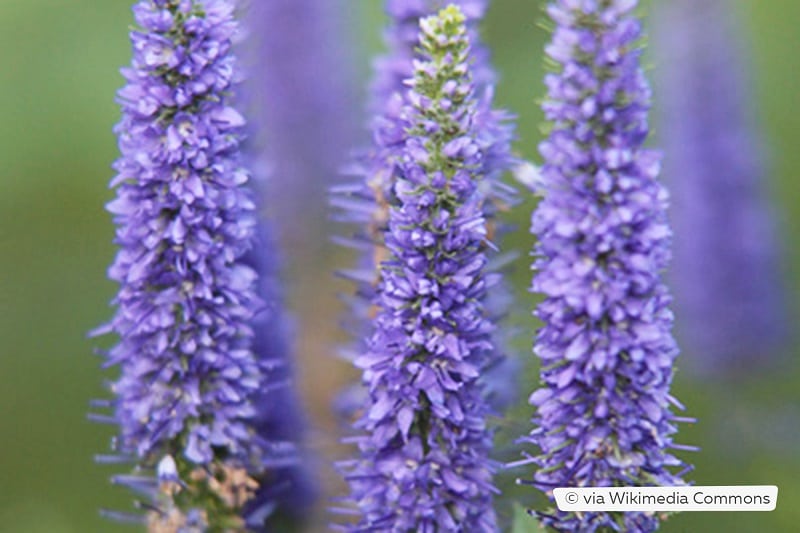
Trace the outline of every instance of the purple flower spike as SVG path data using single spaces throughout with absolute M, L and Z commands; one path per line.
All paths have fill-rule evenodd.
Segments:
M 468 62 L 469 48 L 464 14 L 454 5 L 421 22 L 420 47 L 422 58 L 416 61 L 407 101 L 398 116 L 405 117 L 408 134 L 396 161 L 394 190 L 398 203 L 388 210 L 387 259 L 382 265 L 373 333 L 356 364 L 363 369 L 369 405 L 355 427 L 364 433 L 356 439 L 361 457 L 341 465 L 351 489 L 350 502 L 358 511 L 361 521 L 348 527 L 352 531 L 462 531 L 466 526 L 475 531 L 497 530 L 491 505 L 493 465 L 488 457 L 492 436 L 485 419 L 489 409 L 477 377 L 495 357 L 491 337 L 493 326 L 486 317 L 483 302 L 490 281 L 485 273 L 487 226 L 481 203 L 482 151 L 477 132 L 477 101 Z
M 117 476 L 114 480 L 141 493 L 151 530 L 163 531 L 165 527 L 223 530 L 241 526 L 239 512 L 258 486 L 252 477 L 261 471 L 272 452 L 254 439 L 252 399 L 270 382 L 261 363 L 252 352 L 254 315 L 262 305 L 256 293 L 257 274 L 243 259 L 254 243 L 254 204 L 239 152 L 245 120 L 231 104 L 239 75 L 231 46 L 238 27 L 232 16 L 232 0 L 141 0 L 133 8 L 140 29 L 131 32 L 133 62 L 123 72 L 128 84 L 117 93 L 124 115 L 116 128 L 122 157 L 115 163 L 117 198 L 108 205 L 117 226 L 115 242 L 121 247 L 108 275 L 120 284 L 114 319 L 99 332 L 114 332 L 120 340 L 108 353 L 108 366 L 118 366 L 121 376 L 110 386 L 115 399 L 108 403 L 120 432 L 115 445 L 118 458 L 133 461 L 138 476 Z
M 747 86 L 744 46 L 737 38 L 742 33 L 733 16 L 730 3 L 723 0 L 673 0 L 660 4 L 653 19 L 657 30 L 655 42 L 661 114 L 661 136 L 665 150 L 665 176 L 673 194 L 670 216 L 675 232 L 675 258 L 670 273 L 678 316 L 676 325 L 689 368 L 708 377 L 751 372 L 776 359 L 788 342 L 789 320 L 775 209 L 767 197 L 767 177 Z
M 540 149 L 543 159 L 543 199 L 532 217 L 532 232 L 538 236 L 533 290 L 546 296 L 535 314 L 544 324 L 536 338 L 534 352 L 540 357 L 542 386 L 529 399 L 537 408 L 533 431 L 525 440 L 539 446 L 541 454 L 531 460 L 539 467 L 531 483 L 548 494 L 554 487 L 683 485 L 682 474 L 672 472 L 686 466 L 671 453 L 677 418 L 671 411 L 671 405 L 680 405 L 669 394 L 678 349 L 671 335 L 670 297 L 659 275 L 668 263 L 670 231 L 666 221 L 667 192 L 657 181 L 660 155 L 642 147 L 648 133 L 649 89 L 640 66 L 640 24 L 633 14 L 635 0 L 586 1 L 557 0 L 547 6 L 556 27 L 546 53 L 559 67 L 546 78 L 548 94 L 542 107 L 553 128 Z M 660 520 L 654 514 L 601 512 L 571 513 L 555 511 L 538 514 L 543 524 L 559 531 L 654 531 Z
M 390 206 L 399 205 L 394 190 L 396 168 L 407 139 L 406 124 L 402 111 L 409 102 L 405 81 L 414 75 L 414 63 L 420 19 L 432 14 L 449 3 L 461 8 L 466 18 L 468 35 L 471 43 L 470 56 L 478 101 L 475 133 L 483 157 L 480 164 L 483 180 L 479 191 L 486 199 L 483 205 L 490 235 L 497 242 L 507 228 L 497 220 L 498 213 L 508 210 L 516 201 L 516 192 L 501 181 L 501 176 L 517 162 L 511 153 L 511 142 L 514 136 L 509 113 L 492 108 L 495 76 L 489 63 L 488 52 L 478 39 L 477 25 L 486 10 L 487 0 L 387 0 L 386 9 L 390 19 L 385 38 L 389 53 L 377 60 L 371 94 L 370 108 L 374 117 L 371 125 L 373 145 L 359 154 L 351 169 L 358 182 L 335 187 L 331 202 L 340 212 L 338 219 L 359 226 L 353 239 L 340 239 L 342 243 L 361 252 L 359 268 L 341 273 L 357 284 L 356 296 L 350 300 L 351 309 L 345 325 L 358 340 L 368 333 L 376 302 L 380 263 L 388 256 L 384 240 Z M 515 384 L 507 382 L 517 363 L 515 359 L 502 356 L 507 339 L 498 333 L 493 340 L 498 347 L 496 360 L 482 377 L 494 408 L 501 411 L 515 399 Z M 513 299 L 500 274 L 493 276 L 495 285 L 487 302 L 487 311 L 493 319 L 500 319 L 509 312 Z M 362 392 L 350 389 L 341 409 L 346 412 L 358 410 Z M 344 355 L 351 360 L 363 348 L 357 345 Z M 500 270 L 505 258 L 496 258 L 494 270 Z M 437 125 L 429 122 L 426 127 L 431 130 Z

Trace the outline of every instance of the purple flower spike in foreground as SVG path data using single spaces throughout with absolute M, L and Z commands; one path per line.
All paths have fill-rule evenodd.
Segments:
M 640 66 L 640 23 L 634 16 L 635 0 L 559 0 L 550 3 L 547 10 L 556 27 L 546 53 L 558 68 L 546 78 L 548 93 L 542 108 L 553 129 L 540 148 L 543 159 L 544 196 L 532 219 L 532 230 L 539 238 L 533 290 L 546 296 L 535 313 L 544 324 L 535 341 L 535 353 L 542 359 L 541 387 L 529 399 L 537 408 L 534 430 L 526 440 L 538 446 L 542 454 L 530 460 L 540 467 L 529 483 L 546 492 L 562 486 L 643 486 L 682 485 L 682 462 L 673 456 L 671 449 L 682 448 L 671 440 L 680 419 L 672 414 L 670 404 L 678 405 L 669 392 L 678 350 L 671 334 L 670 297 L 660 277 L 668 261 L 670 232 L 665 217 L 667 194 L 657 180 L 660 155 L 642 147 L 648 133 L 649 90 Z M 616 513 L 610 512 L 567 513 L 555 511 L 538 514 L 543 524 L 559 531 L 655 531 L 659 517 L 641 512 Z
M 466 17 L 473 58 L 476 64 L 472 67 L 475 83 L 479 86 L 494 84 L 496 76 L 488 60 L 488 50 L 480 44 L 477 35 L 477 24 L 483 18 L 490 0 L 386 0 L 386 10 L 391 22 L 386 32 L 385 38 L 389 52 L 376 61 L 376 75 L 372 89 L 372 104 L 374 113 L 383 112 L 387 103 L 391 100 L 396 92 L 403 90 L 405 80 L 413 76 L 414 72 L 413 62 L 418 41 L 419 24 L 421 19 L 434 13 L 449 4 L 458 6 Z
M 404 110 L 409 134 L 397 163 L 394 190 L 399 204 L 390 208 L 386 241 L 388 258 L 382 265 L 375 327 L 364 354 L 355 361 L 363 369 L 370 405 L 355 426 L 364 433 L 356 439 L 362 457 L 341 465 L 351 489 L 350 501 L 362 518 L 350 531 L 495 531 L 496 527 L 492 506 L 492 464 L 488 458 L 492 435 L 486 426 L 487 405 L 477 378 L 493 356 L 492 325 L 486 318 L 483 301 L 487 285 L 485 249 L 487 226 L 482 210 L 483 197 L 479 192 L 482 153 L 476 130 L 476 99 L 468 63 L 469 46 L 462 12 L 452 5 L 438 15 L 421 21 L 420 47 L 422 58 L 415 62 L 415 71 Z
M 665 178 L 673 194 L 670 216 L 675 232 L 675 252 L 669 280 L 674 289 L 678 336 L 682 342 L 687 367 L 705 376 L 714 377 L 750 372 L 768 366 L 787 344 L 790 324 L 775 211 L 767 196 L 768 178 L 748 90 L 745 46 L 739 39 L 743 33 L 736 23 L 731 2 L 724 0 L 672 0 L 658 3 L 653 21 L 657 30 L 653 44 L 656 52 L 661 115 L 660 130 L 665 152 Z
M 239 151 L 244 119 L 230 104 L 238 74 L 231 46 L 238 26 L 232 18 L 233 2 L 226 0 L 140 0 L 133 9 L 139 28 L 131 33 L 134 54 L 132 67 L 122 70 L 128 84 L 117 94 L 124 114 L 116 130 L 122 155 L 115 165 L 117 198 L 107 206 L 117 224 L 116 241 L 120 249 L 108 275 L 120 284 L 113 321 L 101 331 L 117 333 L 120 341 L 108 352 L 108 366 L 118 366 L 121 376 L 111 385 L 113 420 L 120 427 L 114 456 L 105 459 L 134 462 L 137 476 L 117 476 L 115 480 L 140 492 L 151 531 L 203 530 L 237 530 L 243 523 L 238 513 L 257 487 L 252 475 L 260 472 L 268 451 L 253 438 L 254 395 L 267 385 L 264 371 L 251 350 L 253 317 L 261 305 L 255 293 L 256 274 L 242 259 L 252 246 L 255 220 L 247 173 L 241 166 Z

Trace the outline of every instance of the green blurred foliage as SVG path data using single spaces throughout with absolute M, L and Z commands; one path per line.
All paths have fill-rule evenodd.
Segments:
M 113 226 L 103 207 L 113 194 L 106 187 L 117 152 L 111 128 L 119 116 L 113 93 L 123 83 L 117 69 L 129 61 L 130 0 L 0 0 L 0 267 L 0 451 L 0 532 L 47 533 L 131 530 L 99 518 L 98 507 L 128 509 L 130 499 L 123 490 L 111 488 L 107 480 L 115 468 L 93 465 L 92 454 L 106 452 L 113 428 L 90 423 L 85 416 L 90 398 L 103 395 L 102 381 L 109 378 L 92 352 L 97 342 L 86 339 L 86 332 L 111 316 L 107 303 L 115 290 L 104 274 L 113 256 Z M 675 392 L 700 423 L 682 428 L 680 441 L 700 445 L 704 451 L 683 456 L 698 467 L 691 477 L 699 484 L 778 484 L 778 509 L 772 513 L 685 513 L 670 519 L 662 531 L 792 532 L 800 522 L 800 374 L 796 363 L 782 372 L 752 376 L 745 382 L 698 383 L 678 373 Z M 795 208 L 800 198 L 795 169 L 800 168 L 800 152 L 794 147 L 800 128 L 800 60 L 799 3 L 795 0 L 748 1 L 735 4 L 751 28 L 758 109 L 772 153 L 774 196 L 784 214 L 793 287 L 800 288 L 800 210 Z M 535 161 L 541 119 L 536 100 L 542 96 L 542 51 L 547 35 L 539 26 L 543 11 L 532 0 L 495 0 L 484 29 L 501 76 L 497 100 L 519 116 L 519 152 Z M 522 391 L 532 390 L 538 378 L 529 343 L 535 324 L 529 313 L 536 299 L 526 291 L 530 276 L 525 253 L 533 243 L 526 226 L 533 200 L 528 199 L 512 214 L 520 229 L 509 242 L 523 252 L 512 280 L 519 289 L 520 308 L 511 321 L 524 330 L 517 344 L 525 360 Z M 366 77 L 370 52 L 379 48 L 381 14 L 378 0 L 352 3 L 361 15 L 357 30 L 364 35 L 359 70 Z M 512 437 L 528 430 L 531 409 L 524 403 L 524 399 L 509 418 L 499 422 L 498 450 L 504 460 L 517 457 Z M 525 506 L 541 507 L 545 500 L 533 490 L 513 484 L 514 477 L 531 475 L 523 468 L 499 476 L 509 498 Z M 309 374 L 314 381 L 302 388 L 332 391 L 339 385 L 324 376 Z M 504 519 L 525 516 L 506 502 L 499 506 Z M 310 404 L 316 421 L 328 417 L 328 406 Z M 333 321 L 339 309 L 330 309 L 327 315 Z M 328 238 L 320 228 L 320 243 Z

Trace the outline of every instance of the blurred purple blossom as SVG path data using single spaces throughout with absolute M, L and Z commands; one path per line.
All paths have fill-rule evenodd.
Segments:
M 769 200 L 763 147 L 754 120 L 753 100 L 748 90 L 746 50 L 729 1 L 721 0 L 673 0 L 658 5 L 654 15 L 660 121 L 660 138 L 665 149 L 665 176 L 672 192 L 670 216 L 675 233 L 675 255 L 669 278 L 674 289 L 678 331 L 689 368 L 704 375 L 721 376 L 739 371 L 745 373 L 762 367 L 787 344 L 789 329 L 787 289 L 780 262 L 781 254 L 775 209 Z
M 245 257 L 245 262 L 258 273 L 257 294 L 265 304 L 254 317 L 252 324 L 254 330 L 253 351 L 269 381 L 263 384 L 254 401 L 256 412 L 253 424 L 261 446 L 271 451 L 263 472 L 254 478 L 260 483 L 253 499 L 247 503 L 245 514 L 249 526 L 257 531 L 283 531 L 277 526 L 298 528 L 308 520 L 316 502 L 318 489 L 311 468 L 311 459 L 305 447 L 307 419 L 294 382 L 294 354 L 291 340 L 294 332 L 283 306 L 283 291 L 280 283 L 277 244 L 267 221 L 260 219 L 256 227 L 254 247 Z M 263 201 L 265 196 L 262 183 L 255 190 L 257 198 Z
M 657 180 L 660 155 L 642 147 L 648 135 L 649 89 L 640 65 L 640 23 L 634 16 L 636 0 L 585 1 L 561 0 L 549 2 L 547 11 L 555 26 L 546 54 L 558 67 L 546 77 L 547 95 L 542 108 L 553 129 L 541 145 L 543 198 L 532 218 L 532 232 L 538 236 L 533 291 L 546 295 L 535 314 L 544 323 L 535 340 L 535 352 L 541 360 L 541 386 L 529 399 L 537 408 L 533 432 L 524 439 L 540 447 L 541 454 L 524 462 L 539 466 L 528 483 L 550 494 L 554 487 L 583 486 L 682 485 L 681 473 L 672 472 L 685 466 L 671 451 L 677 421 L 670 404 L 680 406 L 669 392 L 678 349 L 670 332 L 673 317 L 669 309 L 670 297 L 660 277 L 669 259 L 670 231 L 666 221 L 667 193 Z M 559 531 L 651 531 L 657 528 L 659 517 L 649 513 L 569 513 L 555 511 L 538 514 L 543 524 Z
M 495 358 L 491 337 L 494 326 L 484 313 L 485 294 L 500 277 L 485 273 L 487 228 L 479 185 L 482 178 L 482 147 L 478 134 L 478 104 L 469 66 L 469 48 L 464 15 L 452 5 L 437 15 L 421 20 L 420 59 L 415 62 L 415 71 L 405 103 L 396 116 L 404 122 L 405 139 L 397 147 L 393 190 L 397 203 L 388 208 L 387 257 L 382 263 L 373 330 L 366 343 L 366 350 L 354 361 L 363 371 L 370 402 L 355 426 L 362 434 L 353 439 L 358 445 L 361 457 L 340 464 L 351 490 L 348 502 L 358 510 L 360 521 L 345 528 L 354 531 L 455 531 L 467 524 L 475 531 L 496 531 L 492 500 L 494 467 L 488 456 L 493 437 L 485 422 L 489 409 L 477 377 Z
M 274 463 L 264 472 L 262 485 L 247 510 L 248 520 L 258 530 L 295 531 L 311 518 L 319 489 L 313 469 L 314 458 L 305 445 L 308 422 L 294 382 L 296 364 L 292 339 L 296 337 L 296 326 L 284 308 L 278 243 L 291 250 L 286 255 L 292 269 L 303 269 L 302 277 L 316 262 L 308 257 L 321 249 L 320 237 L 325 191 L 336 180 L 341 162 L 352 146 L 355 127 L 351 47 L 347 41 L 343 0 L 278 0 L 251 2 L 244 22 L 249 33 L 243 49 L 248 53 L 248 81 L 242 96 L 258 119 L 253 122 L 246 152 L 254 171 L 256 202 L 260 214 L 256 247 L 248 259 L 259 274 L 259 295 L 267 304 L 255 321 L 254 351 L 267 365 L 275 381 L 258 395 L 256 425 L 260 437 L 275 447 Z
M 319 228 L 325 224 L 327 189 L 339 180 L 341 168 L 355 145 L 361 115 L 356 102 L 355 43 L 350 41 L 348 0 L 260 0 L 251 2 L 246 21 L 251 44 L 248 61 L 250 74 L 249 97 L 262 123 L 258 141 L 264 146 L 265 161 L 270 165 L 269 172 L 272 177 L 264 187 L 270 201 L 265 210 L 274 222 L 279 241 L 293 250 L 291 260 L 300 269 L 314 262 L 307 258 L 323 248 L 324 239 Z

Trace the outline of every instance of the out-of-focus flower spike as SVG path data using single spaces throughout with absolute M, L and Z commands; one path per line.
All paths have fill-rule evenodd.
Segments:
M 266 378 L 255 399 L 256 411 L 254 423 L 260 447 L 269 453 L 264 454 L 263 474 L 254 478 L 260 483 L 254 497 L 246 506 L 244 514 L 247 525 L 256 531 L 296 530 L 309 520 L 318 496 L 315 480 L 311 472 L 312 461 L 305 447 L 305 438 L 308 423 L 295 386 L 291 329 L 284 308 L 277 259 L 277 246 L 266 220 L 260 220 L 256 230 L 256 245 L 245 260 L 260 274 L 256 293 L 267 304 L 253 319 L 254 337 L 253 350 L 260 363 Z M 258 201 L 268 198 L 263 187 L 256 187 Z
M 670 217 L 675 234 L 674 256 L 669 279 L 675 295 L 676 329 L 684 350 L 686 366 L 699 376 L 720 378 L 768 367 L 788 344 L 790 323 L 785 274 L 780 266 L 782 253 L 775 206 L 768 200 L 768 184 L 763 145 L 755 124 L 753 100 L 747 85 L 747 55 L 734 11 L 726 0 L 673 0 L 654 5 L 654 45 L 660 117 L 659 138 L 665 149 L 665 179 L 672 193 Z
M 261 118 L 259 138 L 273 177 L 265 183 L 265 193 L 271 202 L 263 207 L 274 222 L 276 239 L 282 243 L 290 243 L 297 254 L 302 255 L 303 263 L 291 266 L 299 268 L 315 263 L 304 258 L 320 248 L 319 227 L 325 223 L 326 188 L 339 181 L 339 170 L 346 162 L 348 153 L 355 145 L 360 122 L 354 73 L 356 49 L 348 30 L 348 19 L 351 15 L 350 0 L 259 0 L 251 2 L 246 23 L 250 32 L 251 51 L 250 66 L 253 107 Z

